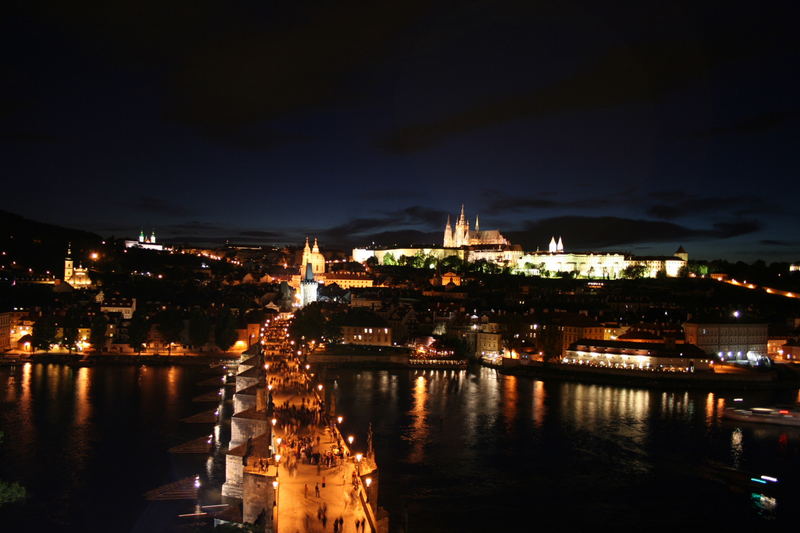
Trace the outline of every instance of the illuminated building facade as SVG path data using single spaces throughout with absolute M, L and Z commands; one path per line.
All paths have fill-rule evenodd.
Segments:
M 475 229 L 471 230 L 469 222 L 466 218 L 463 204 L 461 205 L 461 211 L 454 228 L 451 225 L 449 216 L 444 230 L 443 247 L 448 248 L 452 247 L 455 248 L 465 246 L 484 246 L 488 245 L 497 246 L 502 246 L 510 244 L 509 241 L 500 234 L 499 230 L 480 230 L 479 223 L 479 219 L 477 215 L 475 221 Z
M 154 230 L 152 230 L 149 236 L 145 234 L 144 230 L 142 229 L 137 240 L 125 240 L 125 248 L 131 248 L 135 247 L 160 251 L 164 250 L 164 245 L 156 243 L 156 236 Z
M 557 241 L 552 237 L 547 252 L 539 251 L 528 253 L 519 257 L 515 271 L 533 275 L 552 276 L 566 274 L 573 274 L 577 277 L 585 278 L 614 279 L 621 278 L 626 269 L 633 266 L 641 267 L 641 277 L 654 278 L 662 273 L 668 277 L 677 277 L 688 262 L 688 253 L 681 247 L 671 256 L 659 256 L 653 257 L 633 256 L 615 252 L 589 252 L 569 253 L 565 252 L 562 237 Z
M 313 249 L 309 245 L 309 240 L 306 236 L 305 246 L 301 261 L 301 272 L 305 271 L 307 264 L 311 264 L 313 273 L 316 275 L 325 273 L 326 268 L 325 263 L 325 259 L 319 248 L 317 238 L 314 239 Z
M 724 322 L 693 322 L 683 323 L 684 334 L 686 342 L 698 346 L 704 353 L 715 355 L 723 360 L 740 364 L 758 365 L 765 361 L 768 350 L 768 327 L 766 323 Z
M 11 332 L 12 312 L 0 312 L 0 352 L 6 351 L 11 348 Z
M 80 265 L 75 268 L 71 255 L 71 246 L 68 246 L 67 255 L 64 262 L 64 277 L 63 281 L 76 289 L 85 288 L 91 286 L 91 280 L 88 274 L 88 269 Z
M 300 283 L 298 298 L 300 307 L 303 307 L 313 302 L 317 301 L 318 283 L 314 278 L 313 268 L 311 263 L 306 263 L 306 272 L 304 277 Z
M 388 327 L 375 327 L 371 326 L 367 327 L 357 326 L 342 326 L 342 342 L 351 344 L 383 346 L 392 346 L 392 329 Z
M 670 372 L 683 372 L 710 371 L 714 361 L 704 351 L 693 345 L 668 343 L 659 344 L 621 341 L 582 339 L 571 344 L 564 354 L 561 363 L 592 367 Z
M 319 284 L 324 286 L 334 284 L 338 285 L 341 289 L 362 288 L 373 287 L 373 279 L 362 272 L 326 272 L 326 262 L 324 256 L 320 251 L 317 239 L 315 237 L 313 247 L 309 246 L 309 239 L 306 237 L 305 247 L 302 256 L 300 266 L 300 273 L 296 274 L 291 277 L 290 284 L 295 290 L 299 290 L 300 286 L 308 265 L 311 265 L 311 270 L 314 274 L 314 278 Z

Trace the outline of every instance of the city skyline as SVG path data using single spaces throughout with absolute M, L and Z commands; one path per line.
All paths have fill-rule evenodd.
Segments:
M 102 9 L 68 9 L 47 2 L 17 5 L 3 23 L 3 43 L 12 51 L 0 122 L 0 139 L 8 182 L 0 208 L 36 220 L 121 237 L 135 237 L 141 227 L 155 228 L 161 239 L 195 242 L 301 242 L 305 234 L 316 235 L 328 246 L 438 242 L 448 214 L 455 217 L 461 204 L 487 228 L 498 228 L 514 243 L 543 250 L 552 235 L 562 236 L 570 249 L 626 250 L 643 255 L 669 253 L 682 244 L 697 258 L 796 261 L 799 247 L 792 201 L 800 190 L 794 149 L 797 83 L 786 66 L 797 63 L 798 46 L 783 4 L 728 3 L 724 12 L 698 5 L 617 6 L 613 10 L 575 2 L 548 6 L 512 2 L 502 6 L 481 2 L 444 7 L 406 1 L 402 7 L 338 5 L 334 7 L 229 6 L 222 12 L 212 3 L 155 9 L 122 3 Z

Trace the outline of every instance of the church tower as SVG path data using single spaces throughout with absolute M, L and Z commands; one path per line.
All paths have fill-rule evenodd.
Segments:
M 318 282 L 314 278 L 314 271 L 311 263 L 310 262 L 306 264 L 304 276 L 300 283 L 300 291 L 299 298 L 301 307 L 304 307 L 310 303 L 317 301 Z
M 74 270 L 73 261 L 71 257 L 71 243 L 69 243 L 66 257 L 64 263 L 64 277 L 63 281 L 69 283 L 72 278 L 74 274 Z
M 307 236 L 301 262 L 300 269 L 301 275 L 305 270 L 307 264 L 312 265 L 312 269 L 315 274 L 324 274 L 326 268 L 324 255 L 320 252 L 318 242 L 316 237 L 313 246 L 313 250 L 310 246 L 308 237 Z
M 447 221 L 444 232 L 443 247 L 454 247 L 453 238 L 453 232 L 451 226 L 450 216 L 448 215 Z
M 455 229 L 453 237 L 454 245 L 456 247 L 464 246 L 469 244 L 469 224 L 465 216 L 464 206 L 462 203 L 460 214 L 455 226 Z

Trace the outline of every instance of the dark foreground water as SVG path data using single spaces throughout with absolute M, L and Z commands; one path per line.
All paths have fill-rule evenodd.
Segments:
M 372 422 L 380 468 L 380 504 L 391 512 L 393 529 L 401 531 L 406 523 L 410 532 L 554 529 L 571 530 L 643 526 L 741 530 L 785 529 L 797 523 L 800 468 L 800 429 L 736 424 L 720 420 L 721 408 L 737 395 L 750 404 L 798 403 L 798 391 L 731 394 L 652 390 L 525 379 L 501 375 L 487 368 L 470 371 L 328 371 L 326 391 L 334 396 L 335 410 L 345 417 L 344 432 L 356 435 L 356 448 L 365 449 L 368 423 Z M 17 368 L 0 368 L 0 429 L 6 434 L 0 449 L 0 480 L 21 482 L 30 493 L 25 503 L 2 507 L 2 531 L 163 531 L 188 528 L 188 522 L 176 515 L 191 511 L 195 502 L 146 502 L 145 491 L 188 476 L 201 475 L 204 488 L 200 504 L 217 504 L 222 476 L 222 450 L 229 435 L 223 426 L 180 423 L 181 418 L 216 406 L 192 401 L 193 397 L 215 389 L 196 385 L 210 376 L 198 367 L 104 367 L 76 369 L 58 365 L 28 365 Z M 174 455 L 167 448 L 203 435 L 214 435 L 215 451 L 210 455 Z M 779 477 L 778 492 L 754 490 L 761 486 L 738 478 L 739 473 Z

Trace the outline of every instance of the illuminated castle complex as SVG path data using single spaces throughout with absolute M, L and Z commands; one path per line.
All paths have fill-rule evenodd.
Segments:
M 449 215 L 444 232 L 443 247 L 448 248 L 455 248 L 465 246 L 477 246 L 488 245 L 501 246 L 510 244 L 509 241 L 500 234 L 499 230 L 487 230 L 481 231 L 479 225 L 479 219 L 476 214 L 475 227 L 474 231 L 470 229 L 469 222 L 466 218 L 463 204 L 462 203 L 460 215 L 455 225 L 452 229 Z

